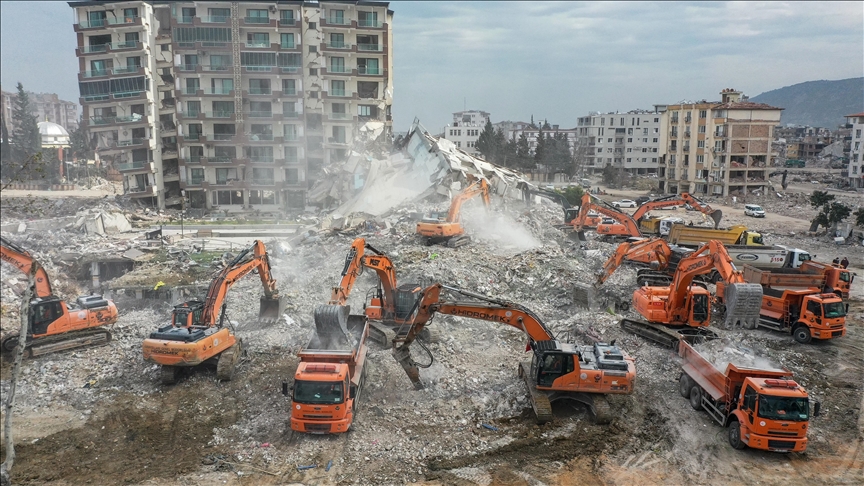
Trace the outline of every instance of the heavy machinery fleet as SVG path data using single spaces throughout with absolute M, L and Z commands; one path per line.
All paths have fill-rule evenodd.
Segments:
M 622 328 L 676 350 L 683 361 L 678 388 L 694 409 L 705 411 L 726 430 L 731 447 L 800 452 L 806 448 L 806 430 L 810 412 L 807 392 L 792 379 L 789 370 L 748 368 L 731 363 L 722 371 L 696 350 L 697 343 L 717 336 L 708 330 L 712 303 L 722 304 L 727 324 L 790 331 L 798 342 L 844 336 L 846 311 L 841 298 L 848 296 L 851 274 L 838 266 L 813 262 L 803 250 L 764 246 L 760 235 L 740 227 L 716 230 L 722 214 L 685 193 L 647 202 L 630 216 L 586 193 L 577 211 L 559 198 L 565 213 L 565 223 L 584 237 L 584 229 L 595 225 L 599 236 L 639 237 L 658 225 L 644 224 L 648 211 L 686 204 L 714 220 L 715 229 L 672 225 L 667 239 L 639 239 L 623 243 L 597 276 L 599 286 L 626 260 L 649 267 L 643 278 L 656 278 L 650 285 L 641 285 L 633 293 L 633 307 L 643 320 L 621 319 Z M 538 424 L 553 420 L 552 403 L 566 399 L 584 404 L 601 424 L 613 417 L 604 395 L 632 393 L 636 375 L 634 360 L 614 344 L 581 345 L 560 341 L 535 313 L 521 305 L 441 283 L 398 285 L 392 260 L 359 237 L 353 242 L 346 257 L 339 285 L 333 288 L 329 302 L 315 309 L 315 333 L 299 354 L 300 360 L 290 387 L 284 382 L 283 392 L 291 395 L 291 429 L 309 433 L 341 433 L 349 430 L 357 412 L 365 379 L 369 339 L 393 346 L 393 354 L 417 389 L 423 387 L 419 367 L 408 350 L 413 343 L 431 339 L 426 327 L 438 313 L 504 324 L 524 332 L 532 358 L 517 365 L 518 375 L 525 381 Z M 277 319 L 285 308 L 284 298 L 279 295 L 264 245 L 257 241 L 231 261 L 214 278 L 205 301 L 194 300 L 175 306 L 170 324 L 158 328 L 143 343 L 144 358 L 162 366 L 162 383 L 175 383 L 182 369 L 215 363 L 219 380 L 230 380 L 243 347 L 227 318 L 224 300 L 233 283 L 256 270 L 264 287 L 259 318 Z M 37 267 L 37 297 L 30 304 L 34 317 L 42 308 L 57 308 L 47 322 L 32 318 L 27 350 L 35 356 L 41 339 L 103 327 L 117 320 L 116 306 L 98 296 L 78 299 L 82 309 L 71 309 L 52 295 L 46 272 Z M 418 223 L 417 234 L 456 248 L 466 241 L 458 213 L 465 200 L 480 194 L 489 205 L 489 188 L 481 178 L 454 197 L 447 220 Z M 352 315 L 346 301 L 364 268 L 375 270 L 379 284 L 366 294 L 362 315 Z M 35 261 L 27 252 L 4 239 L 2 257 L 27 274 Z M 3 340 L 4 352 L 15 348 L 10 337 Z M 556 200 L 550 191 L 529 193 Z M 735 259 L 754 263 L 737 269 Z M 604 224 L 599 217 L 613 218 L 615 224 Z M 706 284 L 717 284 L 713 298 Z M 756 257 L 740 259 L 747 251 Z M 48 352 L 67 347 L 49 346 Z

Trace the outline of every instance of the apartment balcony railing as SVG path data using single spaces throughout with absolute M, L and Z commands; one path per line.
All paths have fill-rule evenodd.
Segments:
M 339 97 L 345 97 L 347 92 L 343 89 L 338 89 L 336 90 L 331 90 L 329 93 L 330 96 Z
M 274 179 L 257 179 L 253 178 L 251 182 L 254 185 L 267 186 L 271 186 L 275 184 Z
M 358 43 L 357 45 L 358 51 L 360 51 L 379 52 L 383 50 L 382 45 L 378 44 L 362 44 Z
M 299 140 L 298 134 L 294 133 L 287 133 L 283 135 L 283 140 L 286 142 L 295 142 Z
M 251 118 L 271 118 L 274 116 L 273 115 L 272 111 L 250 111 L 246 114 Z
M 189 71 L 193 72 L 197 70 L 198 64 L 183 64 L 178 67 L 179 71 L 181 71 L 185 72 Z
M 184 134 L 184 139 L 190 141 L 196 141 L 200 140 L 203 136 L 203 134 L 201 133 L 190 133 L 185 135 Z
M 118 25 L 129 24 L 135 24 L 139 22 L 139 17 L 125 17 L 115 18 L 95 19 L 82 21 L 77 24 L 79 28 L 85 29 L 94 28 L 99 28 Z
M 195 178 L 190 178 L 188 184 L 189 185 L 195 186 L 200 185 L 206 180 L 202 177 L 193 177 Z
M 377 67 L 363 66 L 358 66 L 358 74 L 374 75 L 378 75 L 381 74 L 380 69 Z
M 205 17 L 201 17 L 202 24 L 203 23 L 225 23 L 230 19 L 229 17 L 221 16 L 203 16 Z
M 144 144 L 148 139 L 138 138 L 133 139 L 129 140 L 118 141 L 116 145 L 118 147 L 126 147 L 140 145 Z
M 344 66 L 333 66 L 331 65 L 327 70 L 328 73 L 351 73 L 352 70 L 343 65 Z
M 263 134 L 249 133 L 248 137 L 250 141 L 272 141 L 274 140 L 274 136 L 272 133 L 268 134 Z
M 691 132 L 689 131 L 685 131 L 684 133 L 684 137 L 688 137 L 688 139 L 691 135 Z
M 202 93 L 208 95 L 229 95 L 233 94 L 233 89 L 231 89 L 220 87 L 208 87 L 206 88 L 201 88 Z
M 217 141 L 229 141 L 237 135 L 234 133 L 217 133 L 213 135 L 213 139 Z
M 124 67 L 117 67 L 112 70 L 113 74 L 131 74 L 136 73 L 140 70 L 141 66 L 128 66 Z
M 233 66 L 229 65 L 202 65 L 202 70 L 205 71 L 218 71 L 222 72 L 231 70 Z
M 670 119 L 670 122 L 673 123 L 677 124 L 679 122 L 679 118 L 678 117 L 674 117 Z
M 244 22 L 248 24 L 268 24 L 270 21 L 269 17 L 245 17 Z
M 250 87 L 248 91 L 250 95 L 271 95 L 272 93 L 272 89 L 270 88 L 256 88 Z
M 290 50 L 292 49 L 296 49 L 296 44 L 292 42 L 290 43 L 280 43 L 280 48 L 282 49 L 286 49 Z
M 176 19 L 178 23 L 185 24 L 189 24 L 193 23 L 194 16 L 177 16 Z
M 272 72 L 275 67 L 276 66 L 242 66 L 249 72 Z
M 142 91 L 128 91 L 124 92 L 116 92 L 111 94 L 114 99 L 131 98 L 139 96 L 144 92 Z
M 107 52 L 111 44 L 100 44 L 96 45 L 84 46 L 79 47 L 79 52 L 87 54 L 92 53 Z
M 103 70 L 97 70 L 85 71 L 82 73 L 82 77 L 87 78 L 106 76 L 111 75 L 112 71 L 113 70 L 107 69 Z
M 280 18 L 279 21 L 279 25 L 282 26 L 292 26 L 296 24 L 296 23 L 295 19 L 291 18 Z
M 684 146 L 683 149 L 684 152 L 689 152 L 690 148 L 689 146 Z
M 295 119 L 299 117 L 299 113 L 297 112 L 285 112 L 282 114 L 283 118 L 290 119 Z
M 341 18 L 337 17 L 335 18 L 327 18 L 326 20 L 326 24 L 329 25 L 337 25 L 335 26 L 342 25 L 347 26 L 351 25 L 351 20 L 349 19 Z
M 205 162 L 212 163 L 229 163 L 232 161 L 232 157 L 228 156 L 216 156 L 212 157 L 208 157 Z
M 146 162 L 142 161 L 138 162 L 133 162 L 116 164 L 115 167 L 118 171 L 127 171 L 132 170 L 141 169 L 145 168 Z
M 299 73 L 301 68 L 298 66 L 281 66 L 280 69 L 282 73 L 290 73 L 294 74 L 295 73 Z
M 328 119 L 333 120 L 348 120 L 354 117 L 347 113 L 329 113 L 328 115 Z
M 684 118 L 684 122 L 686 123 L 690 123 L 692 121 L 692 117 L 688 116 Z
M 364 20 L 358 20 L 357 25 L 362 28 L 381 28 L 383 24 L 379 21 L 375 20 L 366 19 Z
M 261 163 L 273 163 L 274 159 L 272 155 L 266 155 L 262 156 L 249 156 L 249 160 L 252 162 Z
M 205 118 L 218 118 L 222 119 L 231 118 L 235 115 L 235 111 L 210 111 L 204 112 Z
M 343 42 L 333 42 L 331 43 L 325 43 L 325 47 L 331 49 L 352 49 L 352 44 Z
M 283 96 L 297 96 L 297 92 L 296 89 L 294 90 L 289 90 L 287 91 L 283 90 L 282 93 Z
M 255 48 L 270 47 L 270 42 L 268 41 L 247 41 L 245 45 L 246 45 L 247 48 Z
M 200 87 L 196 86 L 197 87 L 186 87 L 181 89 L 181 93 L 184 95 L 196 95 Z
M 141 115 L 131 115 L 129 116 L 123 116 L 91 117 L 91 125 L 107 125 L 119 123 L 123 123 L 139 121 L 143 120 L 144 117 Z
M 188 161 L 188 162 L 193 163 L 201 163 L 204 158 L 204 157 L 199 155 L 195 155 L 193 156 L 189 156 Z

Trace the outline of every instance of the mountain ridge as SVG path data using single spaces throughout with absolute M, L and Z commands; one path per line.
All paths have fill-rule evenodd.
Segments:
M 781 116 L 781 125 L 791 124 L 824 127 L 833 129 L 846 122 L 844 116 L 864 111 L 864 77 L 837 80 L 818 80 L 804 82 L 768 91 L 750 98 L 750 101 L 763 103 L 784 109 Z

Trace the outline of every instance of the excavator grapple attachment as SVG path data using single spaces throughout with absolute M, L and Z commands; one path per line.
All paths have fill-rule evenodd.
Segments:
M 754 329 L 759 320 L 763 293 L 761 284 L 751 283 L 734 283 L 726 285 L 725 292 L 726 305 L 725 324 L 726 327 L 733 326 L 740 324 L 747 329 Z
M 259 316 L 259 320 L 267 322 L 275 322 L 280 319 L 287 305 L 287 296 L 279 296 L 281 297 L 273 298 L 261 297 L 260 301 Z

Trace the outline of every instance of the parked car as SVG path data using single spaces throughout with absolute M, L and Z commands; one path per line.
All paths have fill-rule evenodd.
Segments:
M 624 200 L 615 201 L 612 203 L 614 207 L 619 208 L 633 208 L 637 207 L 637 203 L 635 202 L 636 201 L 623 199 Z
M 650 197 L 646 196 L 639 196 L 641 197 L 636 197 L 638 198 L 634 201 L 638 204 L 636 205 L 641 205 L 649 201 L 650 199 Z
M 760 206 L 753 204 L 745 204 L 744 215 L 754 217 L 761 218 L 765 218 L 765 212 Z

